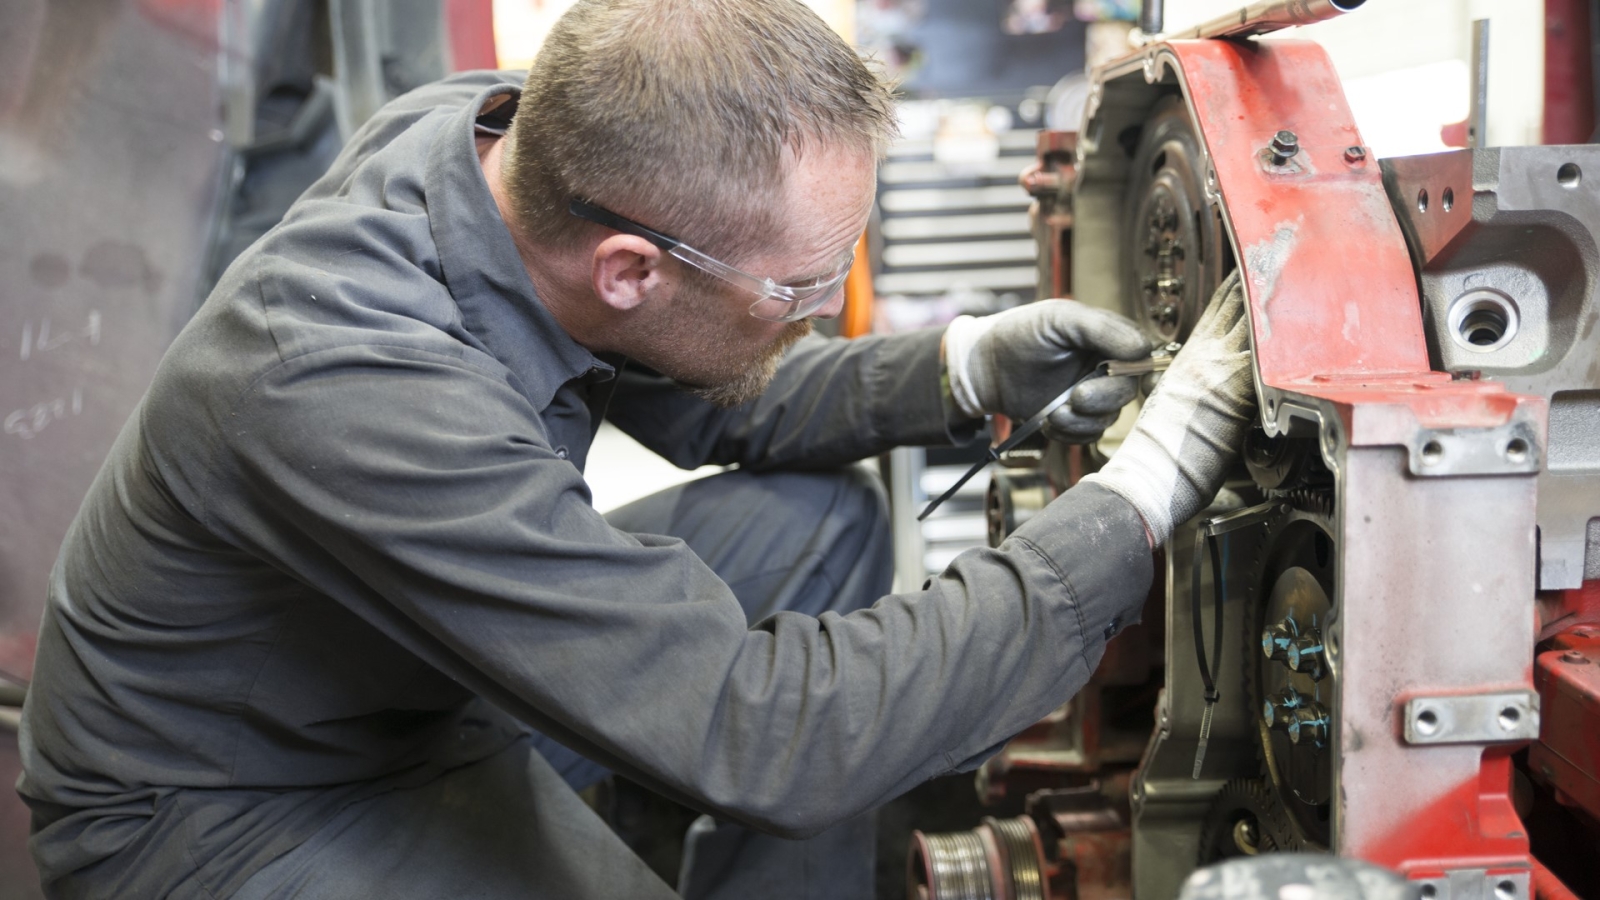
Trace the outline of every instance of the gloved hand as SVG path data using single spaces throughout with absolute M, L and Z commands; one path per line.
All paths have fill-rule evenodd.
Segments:
M 949 323 L 942 346 L 951 402 L 969 419 L 997 412 L 1020 422 L 1031 417 L 1103 359 L 1135 360 L 1150 353 L 1150 341 L 1134 323 L 1124 317 L 1068 300 L 1044 300 L 981 318 L 962 316 Z M 1073 443 L 1093 442 L 1116 420 L 1119 410 L 1137 395 L 1136 377 L 1096 377 L 1080 385 L 1067 403 L 1051 414 L 1044 431 L 1049 438 Z
M 1227 469 L 1239 451 L 1255 409 L 1255 394 L 1250 361 L 1248 323 L 1244 307 L 1244 294 L 1237 271 L 1220 286 L 1190 336 L 1144 406 L 1134 428 L 1106 466 L 1081 480 L 1098 483 L 1128 500 L 1143 517 L 1156 547 L 1166 542 L 1175 526 L 1205 509 L 1223 484 Z

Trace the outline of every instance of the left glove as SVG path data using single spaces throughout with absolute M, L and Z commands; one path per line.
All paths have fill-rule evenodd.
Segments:
M 959 316 L 949 324 L 942 347 L 951 403 L 970 419 L 998 412 L 1020 422 L 1034 415 L 1080 377 L 1106 359 L 1133 360 L 1148 356 L 1152 344 L 1140 328 L 1127 318 L 1069 300 L 1043 300 L 982 318 Z M 1044 432 L 1053 439 L 1073 443 L 1093 443 L 1117 418 L 1119 411 L 1137 395 L 1137 377 L 1095 377 L 1078 386 L 1067 403 L 1050 415 Z

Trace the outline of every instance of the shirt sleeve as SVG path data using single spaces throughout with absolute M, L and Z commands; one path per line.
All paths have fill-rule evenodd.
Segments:
M 552 451 L 530 406 L 500 378 L 446 357 L 396 347 L 293 358 L 257 381 L 228 418 L 226 458 L 213 479 L 209 526 L 350 609 L 398 643 L 468 688 L 587 755 L 693 805 L 777 834 L 804 836 L 877 805 L 930 777 L 970 764 L 1065 701 L 1090 677 L 1118 620 L 1135 617 L 1151 581 L 1151 560 L 1139 518 L 1123 499 L 1093 486 L 1078 487 L 1029 521 L 999 549 L 968 551 L 920 592 L 887 596 L 867 611 L 814 618 L 786 612 L 750 628 L 733 594 L 681 541 L 618 532 L 593 510 L 581 474 Z
M 636 440 L 680 467 L 738 464 L 748 469 L 831 468 L 906 445 L 944 445 L 971 440 L 980 421 L 953 430 L 948 424 L 939 386 L 939 344 L 944 329 L 931 329 L 902 335 L 865 337 L 849 340 L 814 336 L 801 340 L 786 354 L 769 388 L 761 397 L 733 409 L 721 410 L 685 391 L 672 380 L 653 373 L 625 370 L 606 417 Z

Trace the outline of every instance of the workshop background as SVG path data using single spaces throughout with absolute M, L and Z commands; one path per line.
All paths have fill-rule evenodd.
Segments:
M 385 100 L 455 69 L 524 66 L 568 2 L 532 0 L 0 0 L 0 443 L 0 786 L 0 900 L 40 896 L 26 848 L 27 810 L 9 789 L 19 772 L 14 732 L 52 562 L 77 505 L 164 350 L 227 262 L 264 230 L 336 154 L 345 137 Z M 1035 300 L 1036 254 L 1018 175 L 1033 161 L 1039 128 L 1076 129 L 1088 93 L 1084 69 L 1136 45 L 1135 5 L 1105 0 L 814 0 L 818 13 L 902 80 L 904 135 L 884 164 L 866 271 L 838 328 L 848 335 L 919 328 Z M 1372 0 L 1361 14 L 1271 36 L 1315 38 L 1330 51 L 1363 134 L 1379 158 L 1466 146 L 1471 22 L 1492 22 L 1488 101 L 1489 145 L 1588 142 L 1594 123 L 1591 96 L 1569 91 L 1589 78 L 1589 3 L 1581 0 Z M 904 449 L 883 460 L 896 511 L 897 577 L 908 586 L 984 539 L 980 480 L 936 516 L 919 525 L 913 513 L 947 486 L 978 452 Z M 602 511 L 691 477 L 607 426 L 590 456 L 588 479 Z M 1165 20 L 1175 29 L 1238 7 L 1240 0 L 1168 0 Z M 969 780 L 943 788 L 953 826 L 975 818 Z

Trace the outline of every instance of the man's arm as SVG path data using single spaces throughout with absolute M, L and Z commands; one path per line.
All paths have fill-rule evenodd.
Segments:
M 1116 623 L 1136 616 L 1152 577 L 1144 526 L 1129 503 L 1102 487 L 1079 487 L 1030 521 L 999 549 L 967 552 L 923 591 L 886 597 L 873 608 L 847 616 L 780 614 L 751 629 L 730 590 L 680 541 L 616 532 L 594 511 L 577 469 L 553 455 L 523 399 L 500 380 L 448 358 L 406 349 L 366 348 L 337 362 L 322 353 L 289 361 L 258 382 L 229 418 L 228 451 L 209 487 L 211 527 L 342 604 L 460 683 L 575 748 L 702 808 L 778 833 L 805 835 L 877 804 L 932 776 L 970 766 L 1064 701 L 1089 678 Z
M 759 399 L 722 411 L 690 394 L 669 379 L 652 373 L 625 370 L 606 416 L 622 430 L 679 467 L 738 464 L 749 469 L 828 468 L 862 459 L 898 446 L 946 444 L 971 439 L 980 420 L 950 427 L 941 395 L 939 345 L 942 328 L 902 335 L 862 337 L 852 340 L 811 337 L 798 342 L 784 358 L 769 389 Z

